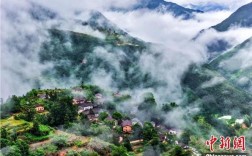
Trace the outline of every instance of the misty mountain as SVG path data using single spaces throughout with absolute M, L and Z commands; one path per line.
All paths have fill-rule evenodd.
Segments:
M 252 25 L 252 2 L 250 3 L 245 5 L 241 7 L 233 13 L 226 19 L 220 23 L 216 25 L 211 27 L 212 28 L 216 30 L 221 32 L 226 31 L 232 27 L 236 27 L 234 26 L 241 27 L 251 27 Z
M 93 81 L 95 79 L 99 79 L 106 83 L 106 79 L 108 79 L 112 86 L 119 89 L 127 89 L 146 88 L 150 87 L 155 88 L 161 87 L 166 85 L 166 82 L 154 78 L 150 72 L 143 72 L 140 62 L 141 55 L 147 53 L 156 57 L 163 57 L 156 54 L 152 50 L 149 43 L 144 42 L 134 38 L 126 34 L 121 34 L 116 31 L 111 30 L 112 27 L 104 27 L 101 29 L 96 29 L 105 33 L 105 39 L 101 39 L 96 37 L 81 33 L 52 29 L 49 30 L 50 40 L 44 43 L 41 49 L 40 56 L 41 63 L 48 63 L 53 64 L 53 67 L 45 70 L 43 74 L 48 80 L 53 79 L 61 80 L 68 79 L 76 79 L 84 83 Z M 229 79 L 222 75 L 219 71 L 212 68 L 211 66 L 206 65 L 202 67 L 193 67 L 186 73 L 182 82 L 182 86 L 186 95 L 188 95 L 188 100 L 191 103 L 198 102 L 203 114 L 210 114 L 214 112 L 218 114 L 233 114 L 237 116 L 241 114 L 248 114 L 252 109 L 250 105 L 248 105 L 252 100 L 252 96 L 245 91 L 233 84 Z M 237 109 L 237 111 L 233 113 L 233 109 Z
M 252 58 L 251 54 L 252 46 L 252 37 L 242 43 L 238 45 L 232 49 L 228 51 L 214 59 L 209 63 L 212 69 L 216 70 L 221 73 L 231 82 L 235 85 L 251 93 L 252 89 L 252 80 L 251 82 L 252 76 L 252 68 L 251 70 L 252 65 L 251 62 Z
M 60 16 L 55 12 L 51 10 L 36 3 L 31 3 L 31 5 L 29 11 L 30 14 L 32 18 L 39 21 L 43 21 L 57 18 L 58 17 Z
M 193 5 L 195 4 L 190 4 L 190 8 L 197 10 L 201 10 L 205 12 L 212 11 L 218 11 L 225 10 L 229 9 L 227 7 L 217 3 L 213 2 L 212 3 L 210 2 L 206 4 Z
M 146 9 L 153 10 L 163 13 L 167 13 L 168 12 L 172 13 L 175 17 L 180 17 L 183 19 L 189 19 L 194 17 L 194 13 L 202 13 L 204 12 L 200 10 L 196 10 L 183 7 L 175 3 L 169 2 L 162 0 L 141 0 L 139 3 L 132 8 L 126 11 L 142 9 Z M 116 10 L 120 10 L 122 9 L 118 9 Z M 123 11 L 125 11 L 124 9 Z
M 97 30 L 101 32 L 111 33 L 115 33 L 123 35 L 127 35 L 127 33 L 119 28 L 113 23 L 106 18 L 103 14 L 97 11 L 91 11 L 89 15 L 89 19 L 86 21 L 77 21 L 82 24 L 80 25 L 86 26 L 90 26 L 93 30 Z
M 107 77 L 113 82 L 112 86 L 119 88 L 125 88 L 148 87 L 150 86 L 157 87 L 159 82 L 156 81 L 147 73 L 142 72 L 138 63 L 140 58 L 139 55 L 144 52 L 147 48 L 144 42 L 129 38 L 116 33 L 106 35 L 106 39 L 101 39 L 85 34 L 68 31 L 66 31 L 51 29 L 53 30 L 49 30 L 50 36 L 50 41 L 44 43 L 41 49 L 40 56 L 41 63 L 52 63 L 54 67 L 44 71 L 44 76 L 53 79 L 68 79 L 73 78 L 78 80 L 81 82 L 89 82 L 96 77 L 102 80 Z
M 182 83 L 185 88 L 189 88 L 190 93 L 189 100 L 192 98 L 199 103 L 199 107 L 201 108 L 202 114 L 211 114 L 213 113 L 225 115 L 226 114 L 231 114 L 237 116 L 244 114 L 248 114 L 251 112 L 252 108 L 251 104 L 252 98 L 251 94 L 248 93 L 240 88 L 239 88 L 234 85 L 220 73 L 218 71 L 211 69 L 206 65 L 201 67 L 192 66 L 190 70 L 186 73 L 182 82 Z
M 220 23 L 207 29 L 205 29 L 199 32 L 193 39 L 195 40 L 199 38 L 199 37 L 210 29 L 214 29 L 217 31 L 221 32 L 228 31 L 230 28 L 235 27 L 251 27 L 252 25 L 252 16 L 251 12 L 252 8 L 252 2 L 241 7 L 232 14 L 226 19 L 224 20 Z M 207 47 L 207 49 L 211 56 L 210 55 L 210 59 L 217 56 L 220 52 L 224 52 L 226 50 L 232 47 L 232 46 L 229 42 L 222 38 L 219 38 L 206 45 Z
M 252 97 L 251 93 L 252 85 L 251 79 L 252 71 L 251 67 L 252 67 L 251 61 L 252 57 L 251 53 L 252 45 L 252 38 L 249 39 L 238 45 L 232 49 L 220 55 L 208 63 L 200 67 L 192 66 L 189 71 L 185 75 L 183 81 L 182 80 L 184 86 L 189 88 L 191 97 L 193 97 L 200 101 L 201 108 L 204 113 L 216 112 L 226 114 L 232 114 L 236 115 L 241 114 L 248 114 L 252 109 Z
M 149 54 L 156 58 L 161 57 L 160 54 L 156 54 L 151 47 L 151 44 L 140 40 L 131 36 L 111 22 L 99 12 L 93 11 L 87 20 L 79 20 L 75 22 L 82 27 L 89 27 L 103 34 L 104 38 L 96 37 L 88 34 L 71 31 L 52 29 L 48 30 L 49 34 L 48 40 L 44 42 L 40 50 L 39 56 L 41 64 L 52 64 L 53 66 L 46 69 L 43 73 L 43 77 L 49 81 L 63 81 L 66 79 L 74 79 L 84 83 L 91 82 L 98 78 L 101 81 L 106 84 L 112 82 L 111 87 L 122 89 L 127 89 L 146 88 L 151 87 L 155 89 L 166 85 L 166 82 L 159 80 L 148 71 L 143 71 L 140 62 L 140 58 L 142 54 Z M 217 69 L 207 66 L 201 67 L 193 67 L 186 73 L 182 82 L 182 86 L 188 96 L 188 100 L 193 103 L 195 101 L 200 101 L 200 107 L 204 113 L 210 113 L 215 112 L 221 114 L 247 114 L 252 108 L 248 104 L 252 99 L 251 95 L 238 87 Z M 143 5 L 149 9 L 157 9 L 160 5 L 172 5 L 172 3 L 162 1 L 150 2 Z M 230 108 L 239 109 L 239 111 L 234 113 Z M 195 11 L 189 11 L 190 14 Z M 177 16 L 183 15 L 178 13 Z M 189 17 L 188 13 L 185 17 Z

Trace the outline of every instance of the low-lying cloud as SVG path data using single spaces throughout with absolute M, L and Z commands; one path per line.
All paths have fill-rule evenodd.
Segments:
M 233 11 L 239 8 L 239 7 L 248 3 L 252 1 L 248 0 L 216 0 L 185 0 L 165 0 L 168 1 L 173 2 L 186 7 L 193 8 L 200 8 L 210 6 L 220 7 L 221 8 Z
M 155 43 L 151 49 L 152 53 L 145 53 L 140 56 L 140 62 L 141 70 L 150 72 L 152 76 L 161 81 L 165 82 L 166 86 L 153 90 L 153 92 L 157 92 L 158 98 L 162 102 L 166 100 L 177 101 L 183 96 L 182 94 L 180 83 L 183 74 L 192 63 L 201 64 L 207 60 L 207 54 L 205 50 L 205 45 L 221 33 L 209 31 L 209 35 L 202 36 L 202 39 L 198 41 L 193 41 L 192 38 L 197 35 L 200 30 L 205 29 L 220 22 L 230 15 L 232 11 L 226 11 L 210 12 L 203 14 L 196 14 L 196 18 L 189 20 L 183 20 L 179 18 L 175 18 L 169 13 L 159 13 L 155 11 L 140 10 L 125 12 L 110 11 L 109 8 L 114 7 L 130 7 L 139 1 L 132 0 L 122 1 L 109 0 L 97 2 L 90 2 L 86 0 L 75 2 L 60 1 L 60 6 L 58 1 L 28 1 L 22 2 L 15 0 L 1 3 L 1 12 L 3 26 L 1 31 L 2 47 L 2 56 L 3 61 L 1 67 L 2 97 L 6 98 L 10 95 L 15 94 L 20 95 L 34 87 L 32 80 L 40 80 L 43 86 L 50 86 L 51 87 L 65 84 L 52 80 L 49 83 L 41 78 L 41 74 L 44 69 L 49 69 L 54 65 L 50 64 L 40 64 L 38 54 L 39 48 L 43 42 L 47 40 L 47 29 L 51 28 L 74 31 L 91 35 L 104 40 L 105 34 L 91 28 L 81 26 L 80 21 L 88 19 L 88 12 L 95 9 L 101 12 L 111 21 L 131 35 L 145 41 Z M 37 21 L 30 17 L 29 10 L 31 7 L 31 2 L 39 4 L 50 9 L 57 14 L 56 18 L 45 21 Z M 119 63 L 115 60 L 121 58 L 117 54 L 124 55 L 123 52 L 109 52 L 110 48 L 104 47 L 97 47 L 94 51 L 96 55 L 101 55 L 102 59 L 107 59 L 116 70 L 120 70 Z M 111 90 L 112 83 L 110 74 L 102 70 L 98 70 L 91 76 L 96 84 L 100 81 L 109 84 L 102 86 Z M 249 29 L 234 29 L 226 33 L 235 34 L 231 39 L 229 35 L 222 35 L 230 40 L 234 45 L 243 40 L 248 36 Z M 71 77 L 71 81 L 67 80 L 63 82 L 70 82 L 68 85 L 80 82 Z M 12 9 L 15 3 L 16 8 Z M 103 79 L 106 74 L 109 76 Z M 240 33 L 246 35 L 236 35 Z M 24 75 L 21 78 L 19 74 Z

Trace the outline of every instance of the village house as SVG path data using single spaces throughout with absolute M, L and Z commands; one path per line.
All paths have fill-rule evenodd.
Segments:
M 40 113 L 44 111 L 45 110 L 43 106 L 38 104 L 38 106 L 37 104 L 35 108 L 36 112 Z
M 101 93 L 97 93 L 96 95 L 95 93 L 95 102 L 100 105 L 104 103 L 103 99 L 103 95 Z
M 78 94 L 83 93 L 83 89 L 80 87 L 73 87 L 72 90 L 73 94 Z
M 139 139 L 139 140 L 130 141 L 130 144 L 133 146 L 138 145 L 143 143 L 143 139 Z
M 94 107 L 93 103 L 89 102 L 85 101 L 87 102 L 85 102 L 81 104 L 79 104 L 79 110 L 83 110 L 84 111 L 93 109 Z
M 39 93 L 37 96 L 41 99 L 47 99 L 47 95 L 44 93 Z
M 98 94 L 95 94 L 96 99 L 102 99 L 103 97 L 101 93 L 96 93 Z
M 159 135 L 160 142 L 165 142 L 167 138 L 166 134 L 162 134 L 164 133 L 160 134 Z
M 83 113 L 86 117 L 87 115 L 88 120 L 91 121 L 98 121 L 99 113 L 100 109 L 99 108 L 95 108 L 93 109 L 82 111 L 82 115 Z
M 126 120 L 122 121 L 121 125 L 124 133 L 131 133 L 132 131 L 132 122 L 129 120 Z
M 136 140 L 130 141 L 131 147 L 132 145 L 133 150 L 135 150 L 142 147 L 143 141 L 143 139 L 138 139 L 140 140 Z
M 76 97 L 72 100 L 72 104 L 75 105 L 80 105 L 85 103 L 86 101 L 86 99 L 82 97 Z
M 169 130 L 169 134 L 172 135 L 177 135 L 177 132 L 173 130 Z
M 66 156 L 67 155 L 67 151 L 63 150 L 65 151 L 61 151 L 56 155 L 61 156 Z

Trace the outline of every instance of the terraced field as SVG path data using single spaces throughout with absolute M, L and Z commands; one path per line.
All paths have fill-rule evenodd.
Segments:
M 14 128 L 17 132 L 21 132 L 28 131 L 31 127 L 32 129 L 32 125 L 34 125 L 30 122 L 28 122 L 24 120 L 15 120 L 13 116 L 10 117 L 6 119 L 1 119 L 0 122 L 0 126 L 1 128 L 4 127 L 8 130 L 13 130 Z

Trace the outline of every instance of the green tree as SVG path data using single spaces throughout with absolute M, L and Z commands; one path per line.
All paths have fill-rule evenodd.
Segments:
M 65 136 L 61 135 L 62 136 L 57 136 L 52 139 L 52 143 L 56 146 L 61 149 L 62 148 L 67 146 L 67 139 L 69 139 Z
M 3 148 L 10 145 L 11 142 L 7 139 L 1 138 L 0 139 L 0 148 Z
M 8 134 L 6 128 L 2 127 L 1 130 L 1 138 L 6 139 L 7 139 Z
M 28 156 L 29 154 L 29 145 L 24 141 L 20 139 L 18 139 L 15 144 L 19 149 L 22 155 L 23 156 Z
M 14 146 L 11 146 L 6 149 L 2 150 L 2 152 L 4 156 L 24 156 L 22 155 L 20 150 L 17 146 L 13 145 Z
M 93 151 L 85 150 L 83 151 L 81 151 L 80 154 L 82 156 L 99 156 L 99 154 Z
M 178 107 L 178 106 L 175 102 L 171 102 L 170 105 L 172 108 Z
M 61 125 L 71 122 L 72 122 L 75 120 L 76 120 L 78 114 L 77 110 L 77 106 L 73 105 L 72 104 L 72 97 L 70 97 L 67 95 L 61 95 L 61 97 L 59 97 L 58 101 L 53 103 L 49 110 L 50 114 L 49 118 L 50 124 L 54 126 Z
M 159 145 L 160 141 L 158 137 L 153 137 L 153 138 L 150 142 L 151 145 L 154 146 Z
M 171 111 L 172 109 L 170 105 L 171 104 L 163 104 L 162 107 L 162 111 L 167 112 Z
M 46 155 L 44 150 L 39 148 L 40 149 L 37 149 L 33 151 L 30 152 L 30 156 L 45 156 Z
M 116 113 L 115 111 L 112 115 L 112 117 L 117 120 L 122 120 L 123 117 L 121 113 L 116 111 Z
M 38 93 L 39 92 L 35 89 L 33 89 L 27 93 L 26 96 L 28 98 L 32 98 L 37 97 Z
M 123 145 L 128 151 L 133 151 L 132 147 L 130 143 L 130 141 L 127 137 L 126 139 L 125 137 Z
M 99 115 L 99 120 L 103 121 L 105 119 L 108 117 L 108 113 L 106 112 L 101 112 Z
M 174 146 L 176 147 L 172 149 L 174 150 L 171 151 L 171 156 L 182 156 L 183 152 L 183 149 L 179 146 Z
M 157 105 L 154 95 L 151 93 L 147 93 L 144 95 L 144 99 L 143 101 L 138 107 L 139 110 L 149 110 L 155 108 Z
M 189 151 L 185 151 L 181 148 L 183 147 L 177 146 L 175 146 L 171 152 L 171 154 L 170 152 L 171 156 L 190 156 L 193 154 Z
M 10 138 L 12 141 L 16 141 L 17 139 L 17 130 L 15 129 L 14 128 L 10 134 Z
M 131 136 L 133 140 L 142 139 L 143 137 L 143 128 L 137 123 L 138 124 L 133 125 L 133 130 L 135 131 L 133 131 Z
M 147 142 L 151 140 L 156 137 L 158 137 L 157 131 L 155 129 L 151 123 L 147 122 L 144 123 L 143 132 L 143 139 L 146 143 Z
M 31 130 L 31 132 L 35 135 L 39 136 L 41 133 L 40 132 L 39 123 L 37 121 L 33 121 L 33 126 Z
M 22 99 L 21 102 L 21 108 L 22 112 L 26 115 L 26 120 L 28 121 L 32 121 L 34 118 L 34 116 L 36 112 L 34 106 L 29 102 L 24 99 Z
M 123 146 L 118 146 L 120 147 L 114 146 L 112 149 L 111 155 L 114 156 L 128 156 L 127 151 L 127 149 Z
M 80 155 L 77 151 L 73 150 L 69 150 L 71 151 L 68 151 L 66 156 L 80 156 Z
M 11 113 L 12 112 L 15 113 L 20 112 L 21 108 L 20 103 L 20 98 L 14 95 L 11 97 L 10 103 L 9 103 L 12 109 Z
M 188 145 L 190 140 L 190 136 L 192 135 L 191 131 L 189 129 L 185 129 L 182 134 L 180 138 L 180 141 L 184 144 Z
M 245 115 L 244 120 L 244 124 L 248 127 L 250 127 L 252 122 L 252 117 L 251 117 L 247 115 Z

